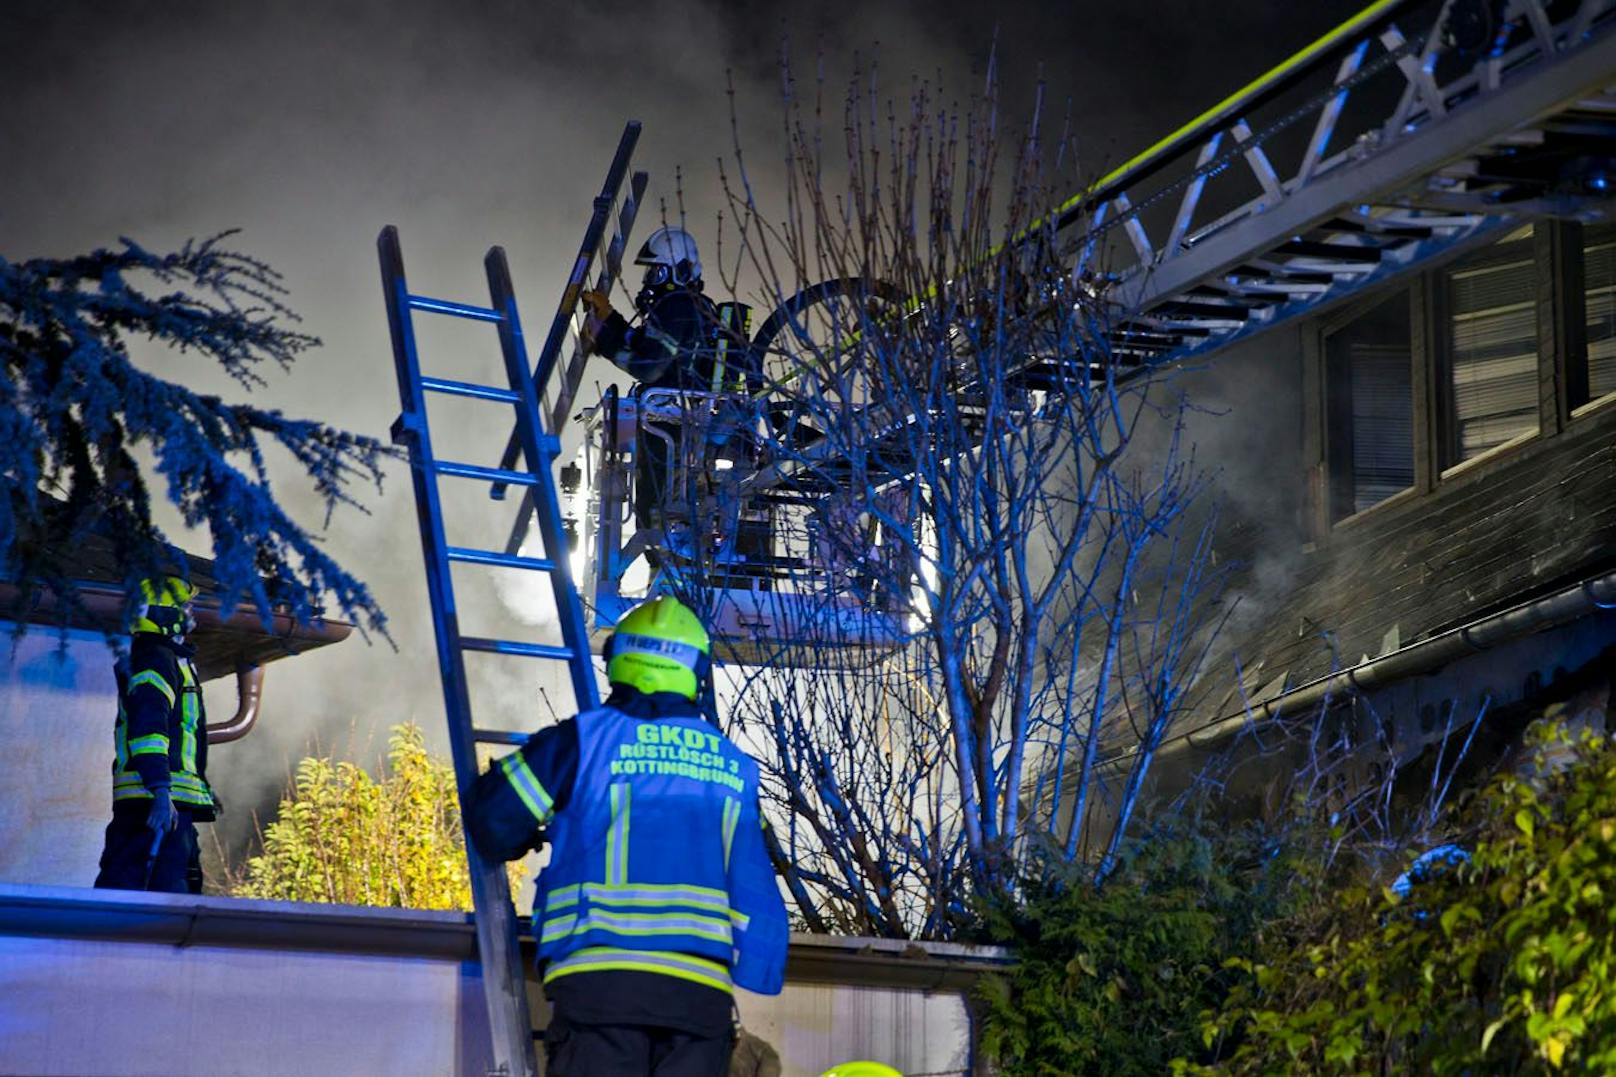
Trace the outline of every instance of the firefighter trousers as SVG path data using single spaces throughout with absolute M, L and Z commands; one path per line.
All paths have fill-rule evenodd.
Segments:
M 200 843 L 191 813 L 183 808 L 178 809 L 179 824 L 165 835 L 155 858 L 150 859 L 153 832 L 146 825 L 150 801 L 133 801 L 128 808 L 118 806 L 106 830 L 104 847 L 94 887 L 101 888 L 177 893 L 201 893 Z
M 544 1035 L 547 1077 L 722 1077 L 728 1072 L 733 1037 L 729 1032 L 713 1038 L 666 1027 L 627 1025 L 605 1025 L 574 1023 L 555 1013 Z

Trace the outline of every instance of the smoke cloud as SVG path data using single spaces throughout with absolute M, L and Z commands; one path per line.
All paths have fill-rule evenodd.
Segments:
M 373 244 L 382 225 L 399 225 L 413 291 L 476 302 L 487 294 L 480 261 L 490 244 L 507 248 L 530 340 L 541 337 L 624 120 L 645 122 L 636 164 L 653 174 L 645 220 L 675 213 L 674 168 L 683 169 L 683 207 L 697 236 L 708 237 L 723 202 L 714 161 L 731 149 L 726 71 L 733 71 L 737 111 L 762 203 L 779 179 L 779 43 L 787 35 L 803 75 L 823 50 L 832 116 L 855 49 L 879 56 L 882 83 L 902 98 L 912 74 L 943 83 L 960 98 L 979 88 L 989 54 L 996 51 L 1012 121 L 1026 112 L 1043 62 L 1055 108 L 1068 97 L 1091 168 L 1132 152 L 1357 9 L 1359 0 L 1212 6 L 1180 0 L 997 7 L 963 3 L 757 3 L 733 9 L 714 0 L 669 4 L 459 4 L 444 0 L 351 0 L 335 3 L 128 2 L 115 5 L 25 0 L 0 9 L 0 257 L 66 256 L 129 236 L 154 249 L 236 227 L 234 244 L 284 273 L 293 305 L 325 345 L 257 395 L 277 408 L 383 437 L 398 410 Z M 330 552 L 367 581 L 389 614 L 396 647 L 354 639 L 268 668 L 263 722 L 250 738 L 215 753 L 213 775 L 232 810 L 221 829 L 239 847 L 254 809 L 270 809 L 292 761 L 312 743 L 370 760 L 384 748 L 386 726 L 413 719 L 443 748 L 441 698 L 408 473 L 394 465 L 384 494 L 364 497 L 370 514 L 340 510 L 327 533 Z M 474 702 L 486 723 L 527 729 L 551 719 L 539 691 L 568 713 L 563 671 L 491 658 L 474 666 Z M 534 638 L 555 631 L 547 597 L 469 574 L 457 578 L 466 631 Z M 425 365 L 447 377 L 501 381 L 496 342 L 486 327 L 434 327 L 422 336 Z M 441 454 L 491 463 L 506 429 L 470 405 L 432 415 Z M 499 546 L 511 517 L 478 489 L 447 487 L 452 541 Z M 155 372 L 234 399 L 243 391 L 194 355 L 142 355 Z M 289 460 L 275 460 L 276 492 L 302 522 L 319 527 L 319 503 Z M 207 697 L 215 713 L 233 710 L 230 684 L 216 681 Z M 201 554 L 209 545 L 167 518 L 173 536 Z

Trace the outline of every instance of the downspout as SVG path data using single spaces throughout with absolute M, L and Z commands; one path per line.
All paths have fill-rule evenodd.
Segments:
M 1526 602 L 1349 668 L 1319 677 L 1262 703 L 1255 704 L 1200 727 L 1168 738 L 1157 748 L 1157 760 L 1169 758 L 1191 748 L 1207 748 L 1258 722 L 1306 712 L 1331 696 L 1370 691 L 1389 683 L 1446 666 L 1454 660 L 1494 648 L 1520 637 L 1560 625 L 1599 610 L 1616 610 L 1616 572 L 1608 572 L 1546 597 Z M 1137 752 L 1136 746 L 1099 760 L 1100 766 L 1126 764 Z
M 264 670 L 262 666 L 243 661 L 236 668 L 238 703 L 237 710 L 231 718 L 221 723 L 211 723 L 206 726 L 207 741 L 209 745 L 231 742 L 245 737 L 255 725 L 260 713 Z

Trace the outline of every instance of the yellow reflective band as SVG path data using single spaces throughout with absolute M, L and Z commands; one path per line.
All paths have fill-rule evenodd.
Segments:
M 569 886 L 558 888 L 548 894 L 545 898 L 545 908 L 558 908 L 576 903 L 583 884 L 574 884 Z
M 725 891 L 712 888 L 671 884 L 633 884 L 622 886 L 588 883 L 559 888 L 546 896 L 545 911 L 553 913 L 576 904 L 581 894 L 591 903 L 614 906 L 689 906 L 723 915 L 729 911 L 728 895 Z
M 627 883 L 629 820 L 632 787 L 624 782 L 610 786 L 610 797 L 612 818 L 611 827 L 608 833 L 606 851 L 606 882 L 608 886 L 621 886 Z
M 729 869 L 733 840 L 741 809 L 740 802 L 732 797 L 726 797 L 722 823 L 722 834 L 725 870 Z
M 551 962 L 542 977 L 546 983 L 563 976 L 581 972 L 622 970 L 652 972 L 702 984 L 727 993 L 733 992 L 729 970 L 724 964 L 676 952 L 662 951 L 642 951 L 604 947 L 588 947 L 566 957 Z
M 592 906 L 581 918 L 570 914 L 553 917 L 543 923 L 539 941 L 546 943 L 581 935 L 597 930 L 630 937 L 647 937 L 659 935 L 678 935 L 695 936 L 728 945 L 733 943 L 733 929 L 729 920 L 681 912 L 657 913 L 638 913 L 616 912 Z
M 175 694 L 173 688 L 154 670 L 145 670 L 130 679 L 127 690 L 130 694 L 137 688 L 143 685 L 149 685 L 154 687 L 163 695 L 171 708 L 175 701 Z
M 182 725 L 182 765 L 186 771 L 195 772 L 197 768 L 197 731 L 200 719 L 201 697 L 192 662 L 185 661 L 180 664 L 182 679 L 180 698 Z
M 521 752 L 519 751 L 501 758 L 499 765 L 507 781 L 539 824 L 547 823 L 553 814 L 553 800 L 532 771 Z
M 149 734 L 127 742 L 130 755 L 151 754 L 167 755 L 169 748 L 169 738 L 164 734 Z
M 676 355 L 680 349 L 680 345 L 678 339 L 647 322 L 640 327 L 645 336 L 657 343 L 669 352 Z

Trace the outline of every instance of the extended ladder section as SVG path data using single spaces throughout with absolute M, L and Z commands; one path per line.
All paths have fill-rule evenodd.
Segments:
M 1616 0 L 1377 0 L 1348 21 L 1106 175 L 1059 207 L 1054 222 L 1059 253 L 1073 274 L 1107 299 L 1101 333 L 1112 356 L 1134 370 L 1197 356 L 1342 301 L 1435 260 L 1501 236 L 1535 217 L 1608 218 L 1616 191 Z M 840 483 L 839 463 L 828 448 L 748 477 L 742 494 L 754 497 L 785 484 L 804 489 Z M 1069 383 L 1070 356 L 1035 356 L 1009 375 L 1013 384 L 1051 390 Z M 873 443 L 866 453 L 889 464 L 887 478 L 903 478 L 904 453 Z
M 596 707 L 598 695 L 581 603 L 566 567 L 566 549 L 553 470 L 560 443 L 543 425 L 540 396 L 528 361 L 505 254 L 501 248 L 490 249 L 485 261 L 491 304 L 481 307 L 411 294 L 407 285 L 397 231 L 389 225 L 377 240 L 402 411 L 392 430 L 393 440 L 409 451 L 455 773 L 463 806 L 479 772 L 476 743 L 521 744 L 526 734 L 474 726 L 464 655 L 469 651 L 566 662 L 579 709 Z M 514 913 L 504 864 L 485 862 L 467 842 L 478 943 L 493 1044 L 494 1072 L 513 1075 L 535 1073 L 533 1041 Z M 457 563 L 545 573 L 549 578 L 564 641 L 560 645 L 462 635 L 450 566 Z M 536 557 L 448 544 L 438 482 L 444 477 L 521 487 L 537 516 L 544 552 Z M 434 454 L 428 423 L 427 397 L 436 393 L 515 409 L 515 438 L 526 469 L 443 460 Z M 508 381 L 505 387 L 475 384 L 422 374 L 413 319 L 417 312 L 487 323 L 496 328 Z
M 1063 207 L 1058 222 L 1075 273 L 1108 284 L 1116 315 L 1106 332 L 1115 355 L 1138 366 L 1200 354 L 1321 307 L 1534 217 L 1603 214 L 1616 183 L 1611 152 L 1616 128 L 1616 3 L 1612 0 L 1382 0 L 1103 178 Z
M 607 294 L 621 275 L 622 255 L 638 214 L 649 176 L 636 171 L 629 180 L 629 189 L 618 207 L 618 195 L 629 172 L 631 159 L 640 131 L 640 123 L 627 123 L 600 193 L 595 199 L 590 220 L 544 343 L 533 378 L 544 394 L 550 433 L 559 438 L 571 417 L 588 357 L 578 322 L 579 298 L 598 259 L 601 267 L 593 288 Z M 532 493 L 525 492 L 506 544 L 507 553 L 518 553 L 529 530 L 534 508 Z M 549 385 L 569 336 L 573 344 L 552 404 L 549 398 Z M 520 447 L 516 431 L 511 432 L 499 465 L 506 469 L 513 467 Z M 495 480 L 490 489 L 490 497 L 502 500 L 509 484 Z M 611 212 L 618 208 L 615 223 Z

